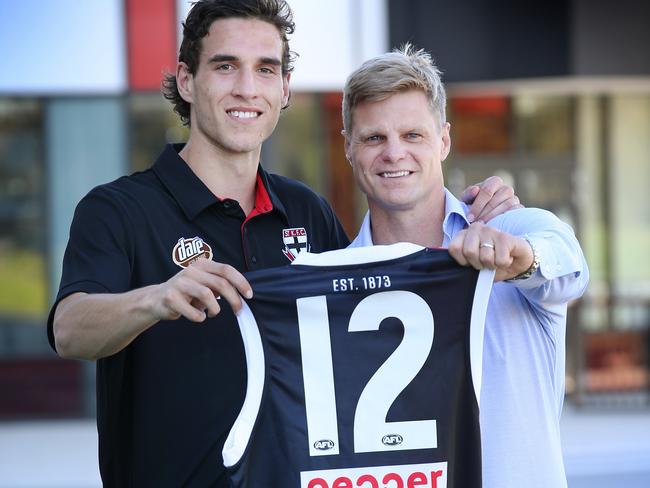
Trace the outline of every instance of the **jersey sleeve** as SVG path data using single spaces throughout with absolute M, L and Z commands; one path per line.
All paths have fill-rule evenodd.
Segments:
M 118 199 L 107 189 L 100 187 L 94 189 L 80 201 L 76 208 L 70 230 L 70 237 L 64 254 L 62 276 L 58 293 L 49 314 L 47 326 L 50 345 L 54 348 L 53 325 L 54 313 L 59 302 L 69 295 L 76 292 L 95 293 L 118 293 L 128 291 L 130 282 L 132 257 L 132 246 L 130 242 L 130 232 L 127 225 L 125 212 L 118 203 Z
M 563 304 L 580 297 L 585 291 L 589 278 L 589 270 L 583 253 L 572 228 L 549 211 L 533 208 L 527 208 L 510 211 L 496 218 L 489 224 L 513 235 L 527 238 L 536 249 L 539 257 L 540 265 L 538 271 L 528 279 L 512 281 L 512 285 L 517 287 L 529 301 L 547 304 Z

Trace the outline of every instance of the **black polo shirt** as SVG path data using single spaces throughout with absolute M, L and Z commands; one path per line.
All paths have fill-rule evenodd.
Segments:
M 48 337 L 53 348 L 52 320 L 56 303 L 73 292 L 118 293 L 166 281 L 201 254 L 244 271 L 289 264 L 298 251 L 321 252 L 346 246 L 349 240 L 328 203 L 302 183 L 258 169 L 255 209 L 246 217 L 237 201 L 215 197 L 177 154 L 182 146 L 167 146 L 152 168 L 95 188 L 82 199 L 75 211 L 65 255 L 59 293 L 48 320 Z M 117 354 L 97 361 L 97 411 L 100 469 L 105 487 L 227 487 L 221 452 L 224 440 L 242 404 L 246 382 L 245 357 L 237 322 L 227 303 L 221 301 L 222 313 L 198 325 L 183 318 L 154 325 Z

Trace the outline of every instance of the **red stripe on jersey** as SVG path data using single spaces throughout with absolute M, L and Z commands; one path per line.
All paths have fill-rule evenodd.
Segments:
M 245 223 L 252 218 L 258 215 L 266 213 L 271 211 L 273 207 L 270 197 L 264 185 L 261 177 L 258 172 L 257 176 L 255 194 L 255 201 L 253 210 L 247 215 Z

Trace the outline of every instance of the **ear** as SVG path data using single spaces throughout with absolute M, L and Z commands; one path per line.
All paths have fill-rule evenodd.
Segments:
M 186 63 L 182 62 L 178 62 L 176 70 L 176 74 L 177 88 L 180 95 L 185 101 L 191 104 L 193 103 L 193 76 L 190 72 L 189 68 Z
M 344 147 L 345 157 L 351 166 L 352 162 L 350 156 L 350 144 L 351 146 L 350 139 L 346 131 L 345 130 L 341 130 L 341 134 L 344 138 Z
M 444 161 L 449 154 L 451 148 L 450 127 L 450 123 L 446 122 L 442 125 L 440 137 L 442 142 L 441 146 L 440 161 Z
M 291 73 L 287 73 L 283 78 L 283 96 L 282 107 L 286 107 L 288 105 L 290 97 L 290 83 Z

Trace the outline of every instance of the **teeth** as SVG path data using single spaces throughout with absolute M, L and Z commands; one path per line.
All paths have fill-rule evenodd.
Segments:
M 384 172 L 380 174 L 382 177 L 389 178 L 395 178 L 400 177 L 407 176 L 411 173 L 410 172 L 406 170 L 401 171 L 389 172 Z
M 259 116 L 260 115 L 256 112 L 233 111 L 228 111 L 228 114 L 237 118 L 255 118 Z

